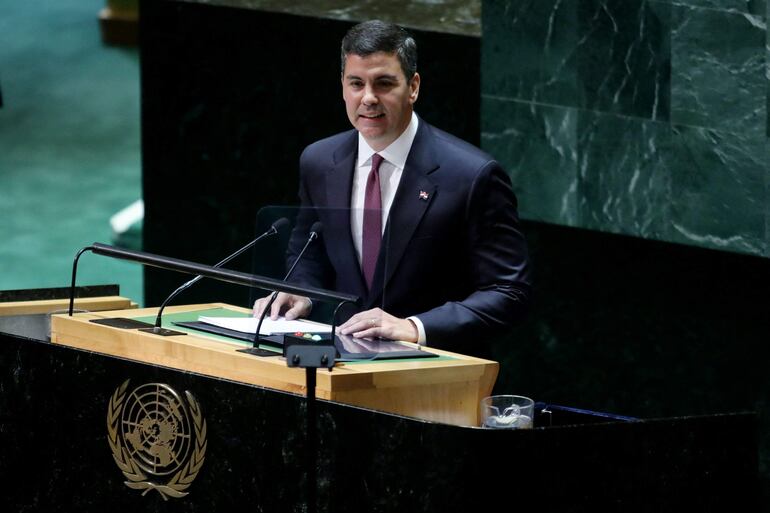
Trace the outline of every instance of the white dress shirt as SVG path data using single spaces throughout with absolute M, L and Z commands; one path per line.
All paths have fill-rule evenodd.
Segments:
M 401 135 L 392 143 L 382 151 L 376 152 L 368 144 L 362 135 L 358 134 L 358 157 L 353 179 L 351 195 L 351 231 L 355 250 L 360 264 L 362 259 L 363 217 L 366 184 L 372 165 L 372 157 L 375 152 L 385 158 L 379 167 L 380 186 L 382 209 L 382 225 L 383 231 L 387 223 L 388 217 L 410 150 L 418 129 L 418 118 L 413 112 L 410 123 Z M 415 324 L 418 330 L 418 343 L 425 344 L 425 333 L 423 323 L 416 317 L 409 317 Z

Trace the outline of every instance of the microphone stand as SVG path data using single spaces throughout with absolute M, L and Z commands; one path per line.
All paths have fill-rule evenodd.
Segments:
M 317 471 L 318 449 L 317 409 L 316 394 L 317 368 L 326 367 L 331 373 L 336 359 L 336 348 L 333 341 L 336 334 L 332 331 L 330 340 L 318 342 L 302 338 L 296 338 L 292 343 L 289 336 L 284 336 L 284 353 L 288 367 L 296 367 L 305 368 L 306 394 L 306 445 L 305 460 L 307 513 L 313 513 L 317 512 Z M 344 301 L 335 308 L 334 318 L 341 304 L 351 301 Z M 332 323 L 334 330 L 335 319 Z
M 209 266 L 189 261 L 154 254 L 145 252 L 116 247 L 100 243 L 94 243 L 81 249 L 73 260 L 72 277 L 70 292 L 69 316 L 73 316 L 73 310 L 76 285 L 77 268 L 80 257 L 87 251 L 100 255 L 131 261 L 158 268 L 195 275 L 200 275 L 220 281 L 250 287 L 256 287 L 271 290 L 277 290 L 293 294 L 302 295 L 321 301 L 349 301 L 356 302 L 360 299 L 353 295 L 312 287 L 303 287 L 262 276 Z
M 268 312 L 276 299 L 279 292 L 276 289 L 272 294 L 270 299 L 260 315 L 254 337 L 252 348 L 242 349 L 238 351 L 258 356 L 274 356 L 274 353 L 264 351 L 259 348 L 259 343 L 261 339 L 260 334 L 261 327 Z M 311 232 L 304 246 L 293 263 L 283 280 L 285 282 L 289 279 L 300 260 L 311 243 L 317 239 L 321 228 L 320 223 L 315 223 L 311 229 Z
M 283 341 L 283 351 L 288 367 L 296 367 L 305 368 L 306 400 L 306 442 L 305 461 L 306 483 L 306 504 L 308 513 L 315 513 L 317 509 L 317 470 L 318 448 L 317 405 L 316 397 L 317 369 L 325 366 L 331 373 L 338 353 L 334 344 L 337 313 L 343 304 L 354 302 L 350 300 L 342 300 L 336 307 L 332 317 L 331 334 L 330 340 L 318 342 L 285 335 Z M 238 350 L 246 353 L 259 355 L 264 351 L 259 348 L 260 332 L 263 321 L 278 295 L 276 290 L 261 313 L 255 334 L 253 348 Z M 318 236 L 321 226 L 318 222 L 312 226 L 308 239 L 287 273 L 283 281 L 288 280 L 309 246 Z
M 163 336 L 186 335 L 186 333 L 162 328 L 162 315 L 165 308 L 170 301 L 199 281 L 204 277 L 201 275 L 197 275 L 172 292 L 166 300 L 160 306 L 157 314 L 154 327 L 150 328 L 140 328 L 139 331 L 147 332 Z M 287 218 L 281 218 L 272 225 L 268 230 L 234 253 L 219 262 L 212 267 L 217 268 L 221 267 L 251 248 L 263 238 L 277 234 L 280 228 L 288 224 Z

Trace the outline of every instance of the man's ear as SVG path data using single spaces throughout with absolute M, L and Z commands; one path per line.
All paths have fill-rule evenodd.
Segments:
M 410 103 L 414 104 L 417 100 L 419 93 L 420 81 L 420 77 L 419 73 L 415 73 L 409 83 L 410 93 Z

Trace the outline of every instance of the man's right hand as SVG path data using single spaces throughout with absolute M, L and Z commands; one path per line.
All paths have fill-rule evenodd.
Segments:
M 305 317 L 310 313 L 312 306 L 311 300 L 304 296 L 294 295 L 281 292 L 273 303 L 269 315 L 272 320 L 276 320 L 279 315 L 283 315 L 288 320 L 293 320 L 301 317 Z M 258 299 L 254 304 L 253 317 L 260 317 L 270 300 L 271 295 Z

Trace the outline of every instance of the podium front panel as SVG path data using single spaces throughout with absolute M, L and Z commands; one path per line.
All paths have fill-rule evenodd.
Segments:
M 169 511 L 306 512 L 306 401 L 301 395 L 5 334 L 0 335 L 0 490 L 7 511 L 160 512 Z M 568 426 L 521 431 L 491 430 L 420 420 L 322 400 L 318 404 L 317 505 L 321 512 L 471 511 L 511 504 L 537 511 L 750 511 L 756 504 L 757 476 L 756 416 L 743 414 Z M 141 480 L 139 475 L 150 464 L 173 471 Z M 175 396 L 190 414 L 185 423 L 169 404 Z M 152 412 L 163 403 L 167 414 L 153 417 L 140 408 Z M 151 439 L 157 443 L 143 453 L 140 447 Z

